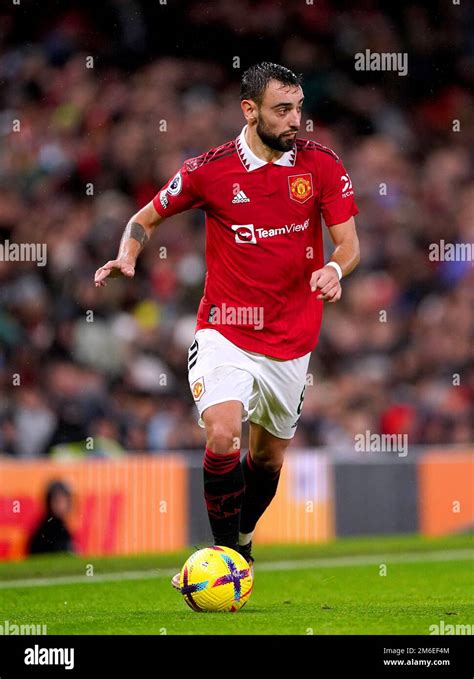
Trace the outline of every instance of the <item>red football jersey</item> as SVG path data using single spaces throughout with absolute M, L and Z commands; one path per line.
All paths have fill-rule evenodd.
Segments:
M 293 148 L 274 162 L 267 162 L 255 156 L 245 141 L 245 127 L 236 139 L 185 162 L 179 171 L 153 198 L 154 207 L 162 217 L 168 217 L 191 208 L 203 208 L 206 214 L 206 259 L 207 269 L 204 292 L 198 311 L 196 329 L 213 328 L 243 349 L 285 360 L 297 358 L 313 350 L 317 343 L 321 324 L 323 303 L 310 288 L 311 273 L 324 265 L 321 214 L 328 227 L 345 222 L 358 212 L 354 199 L 351 181 L 341 161 L 333 151 L 313 141 L 297 139 Z

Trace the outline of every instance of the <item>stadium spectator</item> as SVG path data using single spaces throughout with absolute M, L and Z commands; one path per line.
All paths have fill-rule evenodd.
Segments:
M 32 555 L 35 554 L 64 552 L 73 553 L 75 550 L 72 536 L 66 522 L 67 516 L 71 510 L 72 496 L 70 489 L 66 484 L 60 481 L 53 481 L 48 486 L 45 499 L 45 513 L 39 524 L 31 536 L 28 545 L 28 553 Z

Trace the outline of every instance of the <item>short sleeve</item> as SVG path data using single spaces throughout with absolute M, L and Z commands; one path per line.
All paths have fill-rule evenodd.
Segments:
M 358 213 L 359 211 L 355 201 L 352 182 L 348 173 L 340 160 L 332 156 L 327 156 L 326 162 L 322 165 L 321 172 L 321 193 L 320 208 L 325 222 L 328 227 L 345 222 Z
M 204 206 L 204 201 L 198 194 L 192 177 L 187 168 L 185 162 L 181 168 L 158 192 L 155 196 L 152 201 L 156 211 L 163 217 L 169 217 L 187 210 Z

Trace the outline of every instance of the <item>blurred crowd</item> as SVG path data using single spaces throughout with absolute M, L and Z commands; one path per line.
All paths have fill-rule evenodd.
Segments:
M 303 412 L 293 445 L 353 449 L 357 433 L 407 433 L 410 444 L 463 444 L 473 440 L 473 262 L 432 261 L 428 256 L 431 243 L 474 243 L 474 107 L 472 84 L 474 41 L 466 5 L 448 7 L 448 3 L 411 3 L 404 9 L 381 10 L 372 2 L 339 3 L 231 2 L 144 3 L 137 0 L 111 0 L 100 7 L 65 2 L 62 13 L 48 14 L 49 2 L 41 3 L 41 17 L 27 2 L 0 15 L 0 242 L 46 243 L 48 263 L 0 261 L 0 452 L 21 457 L 63 454 L 120 455 L 123 451 L 200 450 L 205 442 L 188 386 L 186 356 L 204 283 L 204 216 L 200 211 L 187 212 L 163 223 L 141 256 L 134 280 L 113 280 L 103 289 L 93 288 L 93 271 L 116 254 L 120 236 L 130 216 L 150 199 L 186 159 L 237 136 L 243 124 L 238 95 L 240 74 L 248 65 L 265 59 L 277 61 L 304 74 L 305 110 L 300 136 L 317 140 L 341 155 L 355 187 L 362 260 L 356 272 L 343 282 L 343 299 L 326 308 L 320 342 L 312 357 Z M 354 71 L 354 53 L 366 50 L 408 52 L 408 74 Z

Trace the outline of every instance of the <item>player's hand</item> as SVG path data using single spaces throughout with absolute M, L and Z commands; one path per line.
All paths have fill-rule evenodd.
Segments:
M 118 259 L 114 260 L 111 260 L 97 270 L 94 277 L 95 287 L 102 287 L 106 285 L 106 279 L 109 277 L 116 278 L 114 277 L 124 276 L 128 278 L 133 278 L 135 271 L 134 263 L 129 260 L 123 259 Z
M 313 272 L 310 281 L 310 286 L 312 291 L 320 290 L 317 299 L 320 299 L 329 303 L 333 303 L 339 300 L 342 294 L 342 288 L 335 268 L 331 266 L 325 266 Z

